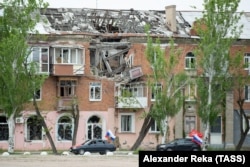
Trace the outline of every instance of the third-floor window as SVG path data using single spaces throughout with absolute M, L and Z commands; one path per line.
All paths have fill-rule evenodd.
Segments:
M 74 48 L 54 48 L 54 53 L 55 57 L 54 55 L 55 61 L 54 59 L 55 64 L 74 64 L 79 65 L 83 64 L 83 51 L 82 49 Z
M 185 69 L 194 69 L 195 67 L 195 57 L 193 53 L 192 52 L 188 52 L 186 55 L 185 60 Z

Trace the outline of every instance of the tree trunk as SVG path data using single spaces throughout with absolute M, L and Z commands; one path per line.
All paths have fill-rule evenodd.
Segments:
M 244 111 L 243 106 L 243 102 L 241 103 L 238 102 L 238 103 L 240 107 L 240 118 L 241 122 L 240 120 L 241 126 L 239 127 L 241 127 L 240 131 L 241 135 L 240 133 L 240 139 L 236 146 L 235 150 L 237 151 L 241 150 L 243 144 L 247 135 L 249 130 L 249 126 L 248 119 Z M 243 122 L 242 123 L 243 119 L 244 118 L 245 123 L 246 121 L 246 126 L 245 131 L 243 128 L 243 124 L 242 126 Z
M 151 116 L 149 115 L 151 114 L 147 114 L 146 118 L 144 120 L 140 133 L 136 141 L 133 146 L 132 146 L 130 150 L 136 150 L 140 145 L 143 140 L 148 132 L 150 127 L 153 122 L 153 120 Z M 151 107 L 150 110 L 151 112 Z
M 78 131 L 79 121 L 80 114 L 79 109 L 77 104 L 73 104 L 72 109 L 73 107 L 72 113 L 74 121 L 74 128 L 73 133 L 72 146 L 76 145 L 77 131 Z
M 58 153 L 52 138 L 50 134 L 50 132 L 44 120 L 44 119 L 41 114 L 38 107 L 36 102 L 35 95 L 33 97 L 33 104 L 35 108 L 36 113 L 39 119 L 41 120 L 42 126 L 44 129 L 47 137 L 52 148 L 52 150 L 54 154 L 58 154 Z
M 15 125 L 14 114 L 15 113 L 11 114 L 7 121 L 8 122 L 9 132 L 8 147 L 8 151 L 9 153 L 13 153 L 14 151 L 14 143 Z

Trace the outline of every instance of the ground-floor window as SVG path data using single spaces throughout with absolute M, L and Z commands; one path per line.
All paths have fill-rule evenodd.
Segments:
M 159 126 L 158 126 L 156 121 L 154 119 L 153 122 L 150 128 L 150 132 L 156 133 L 160 132 L 160 130 Z
M 38 116 L 32 116 L 28 118 L 27 121 L 27 130 L 26 139 L 29 140 L 42 140 L 42 134 L 43 136 L 42 130 L 42 126 L 41 119 L 38 118 Z
M 63 116 L 59 118 L 58 123 L 58 129 L 57 133 L 58 132 L 57 136 L 58 136 L 57 138 L 59 141 L 64 140 L 72 140 L 73 133 L 73 129 L 72 118 L 71 118 L 68 116 Z
M 134 123 L 135 125 L 134 121 L 135 117 L 134 119 L 135 115 L 132 113 L 122 113 L 124 114 L 120 114 L 120 126 L 121 132 L 134 132 Z
M 218 116 L 214 122 L 211 126 L 211 133 L 221 133 L 221 116 Z
M 96 116 L 93 116 L 89 118 L 87 125 L 87 135 L 88 139 L 102 139 L 102 122 L 100 117 Z
M 0 141 L 8 140 L 9 134 L 8 127 L 7 118 L 4 116 L 0 116 Z

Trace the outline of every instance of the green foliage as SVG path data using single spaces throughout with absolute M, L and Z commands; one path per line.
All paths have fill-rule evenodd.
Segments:
M 2 31 L 0 31 L 0 69 L 1 67 L 0 76 L 0 106 L 9 117 L 12 114 L 18 114 L 22 109 L 24 104 L 28 102 L 32 99 L 33 95 L 41 86 L 46 77 L 42 75 L 38 75 L 35 69 L 36 69 L 37 64 L 30 62 L 28 58 L 30 51 L 27 42 L 34 32 L 34 28 L 39 19 L 37 10 L 42 7 L 43 8 L 49 5 L 41 0 L 31 0 L 27 1 L 19 0 L 4 0 L 1 7 L 3 11 L 3 16 L 0 17 L 0 26 Z
M 197 56 L 198 67 L 203 70 L 203 74 L 198 78 L 197 83 L 198 87 L 199 105 L 198 109 L 199 115 L 205 123 L 209 122 L 212 123 L 220 112 L 224 110 L 223 108 L 225 100 L 226 92 L 230 89 L 231 85 L 230 81 L 230 74 L 229 70 L 230 60 L 229 56 L 230 54 L 230 49 L 233 44 L 240 35 L 242 31 L 242 26 L 238 26 L 238 22 L 242 14 L 243 13 L 236 13 L 239 1 L 240 0 L 205 0 L 204 3 L 205 10 L 204 10 L 202 19 L 197 20 L 196 30 L 200 38 L 198 43 Z
M 157 123 L 158 127 L 162 128 L 162 123 L 168 116 L 172 117 L 179 112 L 183 104 L 183 93 L 182 91 L 184 87 L 189 81 L 188 77 L 183 73 L 177 73 L 175 68 L 178 63 L 181 50 L 177 49 L 174 45 L 173 39 L 170 40 L 169 45 L 169 53 L 167 57 L 163 49 L 161 49 L 160 40 L 156 38 L 155 43 L 150 36 L 149 32 L 147 31 L 150 27 L 146 26 L 147 38 L 147 43 L 146 54 L 148 61 L 149 61 L 153 71 L 152 75 L 148 76 L 149 80 L 148 84 L 151 89 L 155 94 L 155 101 L 152 108 L 150 113 L 152 117 Z M 161 90 L 157 90 L 155 85 L 161 82 L 162 86 Z

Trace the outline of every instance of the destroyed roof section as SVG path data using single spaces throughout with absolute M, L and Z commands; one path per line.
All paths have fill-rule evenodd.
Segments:
M 51 32 L 48 33 L 65 32 L 80 33 L 84 32 L 95 33 L 145 33 L 144 28 L 146 24 L 149 24 L 151 28 L 150 33 L 155 34 L 170 36 L 173 34 L 166 26 L 165 15 L 165 11 L 156 11 L 130 10 L 112 10 L 80 8 L 49 8 L 45 11 L 41 10 L 41 14 L 47 19 L 48 25 L 50 25 L 50 29 L 47 27 L 47 30 Z

